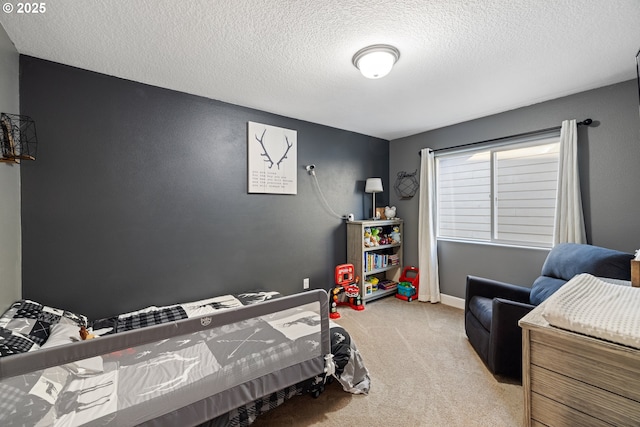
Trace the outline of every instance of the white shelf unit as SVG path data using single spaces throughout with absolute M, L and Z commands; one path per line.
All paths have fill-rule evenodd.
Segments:
M 379 289 L 366 296 L 364 283 L 367 278 L 374 276 L 381 280 L 392 280 L 398 282 L 403 269 L 403 221 L 400 219 L 392 219 L 390 220 L 371 220 L 353 221 L 347 222 L 347 262 L 354 265 L 355 274 L 360 277 L 359 287 L 363 304 L 385 296 L 394 295 L 397 289 L 383 290 Z M 365 229 L 377 227 L 382 229 L 382 234 L 386 235 L 391 233 L 393 227 L 399 227 L 400 237 L 400 242 L 384 245 L 367 247 L 364 243 L 364 237 Z M 366 270 L 366 257 L 369 255 L 392 255 L 397 255 L 399 263 L 396 265 L 389 265 L 381 268 Z

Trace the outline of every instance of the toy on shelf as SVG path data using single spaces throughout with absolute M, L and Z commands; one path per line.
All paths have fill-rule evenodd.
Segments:
M 406 266 L 403 271 L 399 279 L 399 283 L 397 289 L 396 297 L 403 300 L 410 302 L 418 297 L 419 283 L 419 268 L 412 266 Z
M 377 277 L 373 276 L 366 280 L 371 286 L 371 291 L 374 292 L 378 290 L 378 286 L 379 280 Z
M 367 227 L 364 230 L 364 246 L 366 247 L 370 247 L 374 246 L 374 243 L 373 238 L 371 232 L 371 228 Z
M 372 229 L 371 227 L 371 232 L 373 244 L 373 246 L 379 246 L 381 237 L 380 234 L 383 228 L 379 227 L 373 227 Z
M 400 230 L 398 226 L 394 226 L 390 236 L 394 243 L 400 243 L 401 241 L 401 235 Z
M 357 284 L 360 280 L 359 276 L 354 278 L 354 268 L 353 264 L 342 264 L 335 267 L 335 286 L 330 294 L 330 319 L 337 319 L 341 317 L 336 308 L 341 305 L 348 305 L 353 309 L 359 311 L 364 310 L 362 303 L 359 286 Z M 343 302 L 340 297 L 343 293 L 345 297 Z
M 391 219 L 395 218 L 396 214 L 396 207 L 394 206 L 388 207 L 390 206 L 386 206 L 384 212 L 385 212 L 385 216 L 387 219 Z

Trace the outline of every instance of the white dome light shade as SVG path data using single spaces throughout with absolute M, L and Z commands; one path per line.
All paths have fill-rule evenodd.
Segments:
M 400 54 L 398 50 L 394 47 L 389 45 L 372 45 L 362 49 L 355 54 L 352 61 L 355 67 L 359 69 L 364 76 L 371 79 L 377 79 L 386 76 L 390 71 L 399 58 Z

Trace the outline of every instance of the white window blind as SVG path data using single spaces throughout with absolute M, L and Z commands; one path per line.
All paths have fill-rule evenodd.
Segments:
M 439 155 L 436 160 L 437 200 L 437 217 L 438 237 L 501 243 L 523 244 L 548 247 L 552 245 L 557 186 L 559 135 L 547 135 L 523 142 L 514 142 L 496 147 Z
M 439 236 L 456 238 L 490 240 L 491 236 L 491 171 L 490 152 L 468 153 L 437 158 L 437 195 L 438 217 L 438 232 Z

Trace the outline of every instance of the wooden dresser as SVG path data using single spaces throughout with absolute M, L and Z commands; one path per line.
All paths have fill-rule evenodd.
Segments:
M 524 426 L 640 426 L 640 350 L 557 328 L 550 326 L 541 315 L 544 309 L 544 302 L 519 321 L 523 331 L 523 366 Z

